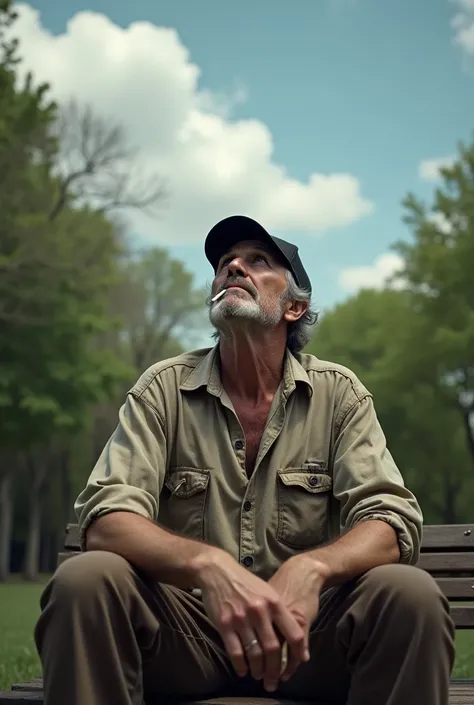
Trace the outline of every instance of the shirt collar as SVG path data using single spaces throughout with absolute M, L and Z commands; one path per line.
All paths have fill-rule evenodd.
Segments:
M 217 343 L 205 356 L 190 373 L 184 382 L 180 384 L 180 389 L 184 391 L 193 391 L 205 386 L 208 392 L 215 396 L 220 396 L 223 390 L 219 368 L 219 346 Z M 305 385 L 311 397 L 313 392 L 313 387 L 309 377 L 303 366 L 296 356 L 287 349 L 284 364 L 282 392 L 286 398 L 296 387 L 298 382 Z

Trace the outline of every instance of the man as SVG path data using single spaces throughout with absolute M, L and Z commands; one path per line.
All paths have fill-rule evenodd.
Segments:
M 184 698 L 273 693 L 281 697 L 355 705 L 446 705 L 454 652 L 454 631 L 446 600 L 429 575 L 413 565 L 418 560 L 422 519 L 417 500 L 407 488 L 386 446 L 369 392 L 348 369 L 300 353 L 315 317 L 310 308 L 311 284 L 294 245 L 273 237 L 249 217 L 235 216 L 219 222 L 208 235 L 204 250 L 215 271 L 209 316 L 217 332 L 217 346 L 160 362 L 141 375 L 120 410 L 119 423 L 76 503 L 84 553 L 63 563 L 44 592 L 36 639 L 44 670 L 45 705 L 138 705 L 143 693 Z

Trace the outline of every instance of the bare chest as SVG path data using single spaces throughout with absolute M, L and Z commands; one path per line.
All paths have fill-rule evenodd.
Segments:
M 269 409 L 269 407 L 257 410 L 240 409 L 237 407 L 236 412 L 245 435 L 245 445 L 246 451 L 245 460 L 246 470 L 249 477 L 252 475 L 254 469 L 266 423 Z

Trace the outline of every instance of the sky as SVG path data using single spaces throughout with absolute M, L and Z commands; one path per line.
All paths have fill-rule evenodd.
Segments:
M 323 313 L 364 286 L 379 287 L 400 264 L 392 243 L 411 236 L 402 220 L 402 201 L 409 190 L 429 202 L 439 181 L 438 167 L 454 158 L 460 141 L 469 142 L 474 136 L 474 0 L 252 0 L 233 3 L 220 0 L 90 0 L 87 5 L 75 0 L 39 0 L 18 4 L 19 19 L 14 30 L 20 39 L 24 71 L 31 69 L 36 80 L 49 82 L 53 96 L 63 103 L 72 97 L 124 126 L 131 142 L 140 150 L 140 174 L 160 173 L 169 194 L 156 215 L 130 214 L 128 219 L 131 241 L 138 246 L 163 245 L 195 274 L 196 285 L 208 285 L 213 273 L 202 252 L 206 233 L 219 219 L 239 212 L 256 218 L 272 233 L 296 243 L 313 285 L 314 303 Z

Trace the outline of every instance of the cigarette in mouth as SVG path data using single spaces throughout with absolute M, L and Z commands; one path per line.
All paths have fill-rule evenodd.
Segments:
M 223 289 L 223 290 L 213 297 L 211 300 L 213 303 L 217 301 L 226 293 L 226 289 Z

